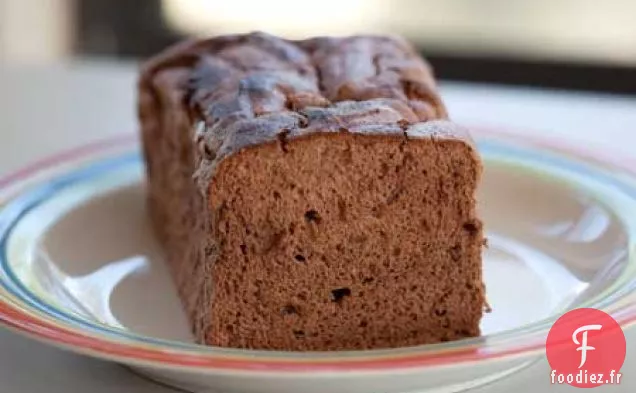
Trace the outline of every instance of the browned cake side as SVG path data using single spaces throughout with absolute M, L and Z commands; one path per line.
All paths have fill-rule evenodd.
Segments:
M 174 279 L 200 343 L 232 347 L 291 350 L 326 350 L 392 347 L 440 342 L 478 335 L 484 300 L 481 265 L 482 227 L 475 210 L 475 193 L 482 167 L 468 136 L 448 121 L 428 66 L 407 44 L 397 38 L 377 37 L 323 38 L 292 42 L 259 33 L 191 42 L 174 47 L 149 62 L 143 70 L 140 85 L 140 116 L 149 183 L 149 203 L 156 230 L 167 252 Z

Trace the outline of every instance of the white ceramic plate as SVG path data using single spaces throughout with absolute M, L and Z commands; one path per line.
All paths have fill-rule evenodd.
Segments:
M 153 379 L 196 392 L 254 392 L 283 393 L 339 391 L 347 393 L 457 391 L 484 384 L 513 373 L 543 355 L 545 338 L 552 322 L 568 309 L 591 306 L 608 312 L 626 328 L 635 321 L 636 262 L 633 253 L 636 207 L 636 179 L 629 171 L 565 151 L 483 134 L 477 140 L 487 168 L 480 194 L 481 214 L 486 224 L 490 247 L 484 253 L 485 277 L 492 312 L 482 320 L 483 337 L 448 343 L 391 350 L 316 353 L 294 353 L 213 348 L 194 345 L 158 248 L 146 220 L 143 165 L 135 142 L 126 138 L 104 141 L 53 157 L 0 181 L 0 200 L 5 205 L 0 212 L 0 322 L 13 329 L 64 348 L 125 364 Z

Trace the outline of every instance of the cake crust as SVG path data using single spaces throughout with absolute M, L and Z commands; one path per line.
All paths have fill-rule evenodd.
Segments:
M 182 43 L 149 60 L 143 67 L 139 84 L 139 110 L 149 186 L 149 208 L 160 240 L 165 246 L 171 271 L 199 343 L 234 347 L 295 350 L 359 349 L 422 344 L 478 335 L 484 296 L 481 273 L 482 224 L 476 216 L 474 194 L 481 175 L 481 163 L 467 131 L 449 122 L 430 67 L 405 40 L 393 37 L 362 36 L 288 41 L 258 32 Z M 351 194 L 333 197 L 306 187 L 305 183 L 320 187 L 354 187 L 382 188 L 377 194 L 359 190 L 362 205 L 373 202 L 396 215 L 411 211 L 414 217 L 433 215 L 422 228 L 410 226 L 408 231 L 419 230 L 430 239 L 421 244 L 415 237 L 405 236 L 404 244 L 389 240 L 381 247 L 393 247 L 384 257 L 373 245 L 357 245 L 358 249 L 374 255 L 367 260 L 386 259 L 387 273 L 376 273 L 382 285 L 366 283 L 377 293 L 359 302 L 378 302 L 385 286 L 408 287 L 396 315 L 405 329 L 369 321 L 382 314 L 380 305 L 357 308 L 340 300 L 359 297 L 362 287 L 345 279 L 340 287 L 333 275 L 350 276 L 351 262 L 366 255 L 350 248 L 333 251 L 335 227 L 350 237 L 384 241 L 380 234 L 392 227 L 371 211 L 356 207 Z M 280 269 L 297 271 L 298 282 L 311 287 L 304 299 L 273 282 L 268 290 L 258 287 L 265 277 L 280 275 Z M 360 162 L 381 172 L 390 167 L 403 173 L 367 183 L 359 175 L 366 170 L 352 164 Z M 427 292 L 415 284 L 435 281 L 428 276 L 433 270 L 448 282 L 467 286 L 457 291 L 441 286 Z M 433 170 L 438 188 L 410 186 L 431 180 L 424 165 L 432 166 L 442 162 L 448 173 Z M 280 185 L 271 173 L 284 170 L 291 177 L 308 176 L 306 181 L 294 178 Z M 349 214 L 346 220 L 329 210 L 342 201 Z M 443 264 L 457 265 L 453 275 L 437 272 Z M 311 284 L 309 276 L 331 282 L 325 286 Z M 296 251 L 300 246 L 314 249 L 311 257 Z M 301 196 L 287 188 L 290 183 L 304 191 Z M 417 257 L 438 261 L 419 266 Z M 449 186 L 461 194 L 457 202 L 450 194 Z M 403 201 L 394 204 L 396 186 Z M 435 197 L 448 206 L 435 209 Z M 349 268 L 335 261 L 338 257 L 349 262 Z M 360 261 L 360 273 L 371 267 Z M 390 254 L 405 246 L 405 254 Z M 424 210 L 411 207 L 418 204 L 429 206 Z M 427 277 L 408 277 L 410 271 Z M 344 155 L 344 164 L 332 165 Z M 378 155 L 370 161 L 364 154 Z M 268 197 L 251 198 L 261 192 Z M 270 213 L 284 218 L 271 219 Z
M 212 158 L 223 157 L 244 147 L 274 140 L 280 137 L 282 132 L 289 138 L 319 131 L 324 132 L 332 131 L 402 133 L 409 125 L 430 120 L 447 118 L 446 109 L 437 92 L 432 70 L 410 45 L 398 37 L 360 36 L 341 38 L 324 37 L 301 41 L 284 40 L 261 32 L 246 35 L 224 36 L 202 41 L 189 41 L 167 50 L 143 66 L 140 86 L 141 90 L 150 90 L 156 77 L 166 71 L 184 70 L 185 72 L 167 72 L 173 89 L 182 91 L 185 106 L 194 120 L 204 122 L 199 128 L 198 146 Z

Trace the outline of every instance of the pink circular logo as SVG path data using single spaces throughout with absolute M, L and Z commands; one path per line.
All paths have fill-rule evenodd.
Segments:
M 550 377 L 552 384 L 568 384 L 575 387 L 588 388 L 604 385 L 620 384 L 622 375 L 620 371 L 626 357 L 626 342 L 624 334 L 619 324 L 608 314 L 599 310 L 587 308 L 582 308 L 568 312 L 558 319 L 550 330 L 546 343 L 546 352 L 549 363 L 552 369 Z

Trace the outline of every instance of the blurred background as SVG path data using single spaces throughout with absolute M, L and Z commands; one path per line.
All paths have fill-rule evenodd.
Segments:
M 583 90 L 636 93 L 636 0 L 385 0 L 134 0 L 0 0 L 0 64 L 36 64 L 83 59 L 104 59 L 117 62 L 133 62 L 146 57 L 184 37 L 262 30 L 292 38 L 297 38 L 320 34 L 397 33 L 408 37 L 435 66 L 438 75 L 443 79 L 488 82 Z

